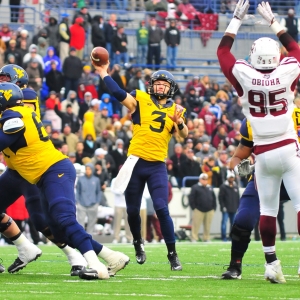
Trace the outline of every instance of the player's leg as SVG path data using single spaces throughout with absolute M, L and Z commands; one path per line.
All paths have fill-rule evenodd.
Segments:
M 168 206 L 168 179 L 166 167 L 164 163 L 149 163 L 147 172 L 149 177 L 148 177 L 147 181 L 149 192 L 151 196 L 156 214 L 159 220 L 162 233 L 168 250 L 168 254 L 167 256 L 171 266 L 171 270 L 175 271 L 182 270 L 182 267 L 178 258 L 175 245 L 175 240 L 174 227 L 173 222 L 170 216 Z
M 231 242 L 231 257 L 229 266 L 226 272 L 222 273 L 222 279 L 241 279 L 242 269 L 242 260 L 248 248 L 251 238 L 250 240 L 251 233 L 256 223 L 258 222 L 260 213 L 259 208 L 259 199 L 257 191 L 255 187 L 254 181 L 253 180 L 248 183 L 244 192 L 241 197 L 238 209 L 230 232 Z
M 42 177 L 38 184 L 41 191 L 41 199 L 44 212 L 52 219 L 76 248 L 81 252 L 90 268 L 89 270 L 85 268 L 80 272 L 79 277 L 86 279 L 109 279 L 109 272 L 116 272 L 124 268 L 129 261 L 129 257 L 122 253 L 113 251 L 93 240 L 91 236 L 87 234 L 81 225 L 76 221 L 76 213 L 74 189 L 74 184 L 76 175 L 75 170 L 70 161 L 66 159 L 52 166 Z M 103 259 L 108 263 L 108 270 L 98 259 L 97 255 Z M 58 174 L 65 174 L 59 177 Z
M 255 166 L 256 181 L 260 202 L 260 218 L 259 227 L 266 261 L 265 268 L 265 278 L 272 283 L 286 283 L 281 269 L 281 264 L 276 255 L 275 245 L 276 233 L 277 233 L 276 222 L 279 206 L 279 201 L 280 187 L 285 166 L 288 162 L 290 153 L 290 148 L 296 147 L 292 144 L 263 153 L 256 156 L 256 168 Z
M 144 173 L 146 170 L 145 160 L 139 159 L 136 164 L 125 192 L 126 207 L 127 207 L 128 222 L 131 232 L 133 236 L 133 243 L 135 250 L 136 260 L 139 264 L 143 264 L 146 260 L 146 256 L 144 248 L 144 242 L 141 235 L 141 224 L 140 211 L 141 201 L 146 181 Z

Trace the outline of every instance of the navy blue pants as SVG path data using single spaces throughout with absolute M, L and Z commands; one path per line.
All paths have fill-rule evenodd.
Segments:
M 92 239 L 91 235 L 87 234 L 83 227 L 76 221 L 76 212 L 74 188 L 76 173 L 74 166 L 68 159 L 65 159 L 56 163 L 47 170 L 43 175 L 37 185 L 40 191 L 40 197 L 42 208 L 46 218 L 46 220 L 51 230 L 54 228 L 61 230 L 68 240 L 68 243 L 75 247 L 83 254 L 93 249 L 97 254 L 102 250 L 102 245 L 93 240 Z
M 140 158 L 135 166 L 130 180 L 126 190 L 125 195 L 129 225 L 134 238 L 140 235 L 141 227 L 140 212 L 141 201 L 146 182 L 147 183 L 155 211 L 160 222 L 162 233 L 167 244 L 171 243 L 175 243 L 175 239 L 173 222 L 169 214 L 168 205 L 168 178 L 165 162 L 154 162 L 146 161 Z

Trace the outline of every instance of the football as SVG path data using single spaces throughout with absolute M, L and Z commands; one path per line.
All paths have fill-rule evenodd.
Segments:
M 92 51 L 90 57 L 90 58 L 94 65 L 100 66 L 103 65 L 107 64 L 107 63 L 109 59 L 109 54 L 107 50 L 105 48 L 101 47 L 95 47 Z

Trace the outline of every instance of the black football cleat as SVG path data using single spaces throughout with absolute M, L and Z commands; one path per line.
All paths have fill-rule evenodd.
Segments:
M 173 271 L 182 271 L 182 266 L 179 260 L 178 256 L 176 252 L 172 252 L 168 254 L 167 257 L 170 263 L 171 269 Z
M 83 269 L 79 271 L 79 276 L 81 279 L 90 280 L 103 280 L 108 279 L 110 278 L 107 270 L 105 266 L 103 265 L 105 268 L 104 272 L 103 273 L 101 269 L 99 272 L 96 269 L 83 267 Z
M 23 262 L 19 257 L 15 260 L 13 264 L 8 267 L 8 271 L 9 273 L 13 273 L 17 272 L 27 266 L 27 264 L 36 260 L 42 255 L 42 251 L 40 249 L 39 252 L 33 254 L 35 255 L 28 258 L 26 256 Z M 39 249 L 38 247 L 37 249 Z
M 242 278 L 241 273 L 242 275 L 241 264 L 237 264 L 233 263 L 232 265 L 231 263 L 227 269 L 227 271 L 223 273 L 221 279 L 240 279 Z
M 0 273 L 3 273 L 5 271 L 5 267 L 1 264 L 0 265 Z
M 146 254 L 144 250 L 144 242 L 141 238 L 140 240 L 133 241 L 134 249 L 135 247 L 136 260 L 138 264 L 144 264 L 144 263 L 146 260 Z
M 85 267 L 83 266 L 72 266 L 71 270 L 70 271 L 70 275 L 73 276 L 79 276 L 79 272 Z

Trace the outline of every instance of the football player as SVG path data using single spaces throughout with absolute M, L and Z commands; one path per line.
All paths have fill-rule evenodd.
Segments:
M 54 147 L 47 134 L 40 120 L 34 111 L 22 103 L 23 99 L 23 94 L 21 90 L 17 85 L 10 83 L 0 83 L 0 110 L 2 114 L 0 121 L 2 128 L 0 132 L 0 149 L 5 155 L 8 162 L 12 169 L 16 170 L 22 177 L 32 184 L 36 184 L 40 191 L 40 197 L 42 208 L 51 231 L 54 233 L 59 229 L 66 237 L 71 244 L 81 252 L 90 268 L 84 268 L 79 272 L 79 276 L 84 279 L 108 279 L 110 267 L 115 271 L 119 271 L 127 265 L 129 261 L 129 257 L 122 253 L 113 251 L 93 240 L 76 221 L 76 212 L 74 190 L 74 184 L 76 176 L 75 170 L 69 159 Z M 103 259 L 108 263 L 108 269 L 99 261 L 97 255 Z
M 176 253 L 174 229 L 173 222 L 170 216 L 168 208 L 168 179 L 165 162 L 167 156 L 168 144 L 175 129 L 182 138 L 186 138 L 188 134 L 188 129 L 185 123 L 185 118 L 186 110 L 174 103 L 172 99 L 175 91 L 175 81 L 173 75 L 167 71 L 161 70 L 152 74 L 150 78 L 150 84 L 146 93 L 138 89 L 131 92 L 130 94 L 121 89 L 118 85 L 107 73 L 108 64 L 101 66 L 94 66 L 101 76 L 111 94 L 131 112 L 133 124 L 133 137 L 130 143 L 128 154 L 128 158 L 115 179 L 114 189 L 122 193 L 125 191 L 125 195 L 129 226 L 133 236 L 133 243 L 135 250 L 136 260 L 139 264 L 143 264 L 147 258 L 144 249 L 144 242 L 141 236 L 141 222 L 139 212 L 140 212 L 141 200 L 145 185 L 147 183 L 157 217 L 158 217 L 168 252 L 167 256 L 172 270 L 176 272 L 183 269 Z
M 255 173 L 257 186 L 260 202 L 260 220 L 259 225 L 266 262 L 265 267 L 265 278 L 273 283 L 286 283 L 282 272 L 281 263 L 277 258 L 275 248 L 276 226 L 276 219 L 278 212 L 280 187 L 282 180 L 292 201 L 298 216 L 298 231 L 300 234 L 300 186 L 295 182 L 300 170 L 299 147 L 292 119 L 294 92 L 300 72 L 300 51 L 298 45 L 276 20 L 269 4 L 264 2 L 258 5 L 257 11 L 277 36 L 289 53 L 289 57 L 284 58 L 280 63 L 280 51 L 278 43 L 274 40 L 269 38 L 260 38 L 254 42 L 250 51 L 250 64 L 244 60 L 236 60 L 230 51 L 232 44 L 240 26 L 247 13 L 249 6 L 249 0 L 239 0 L 234 11 L 234 16 L 226 30 L 218 48 L 217 53 L 221 68 L 224 74 L 233 85 L 241 99 L 244 114 L 251 124 L 254 144 L 253 151 L 256 156 Z

